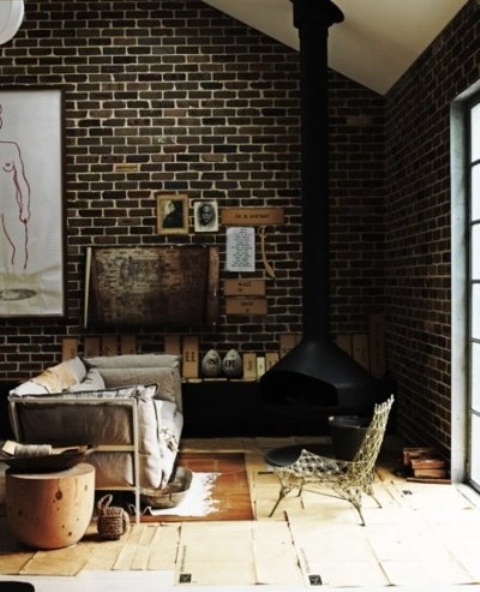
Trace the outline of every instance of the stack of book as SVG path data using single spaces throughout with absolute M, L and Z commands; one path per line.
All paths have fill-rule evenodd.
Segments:
M 403 464 L 408 480 L 436 481 L 437 480 L 444 482 L 448 479 L 448 466 L 447 461 L 438 454 L 433 448 L 428 447 L 420 448 L 403 448 Z

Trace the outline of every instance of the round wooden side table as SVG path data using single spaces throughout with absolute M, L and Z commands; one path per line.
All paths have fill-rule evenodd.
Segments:
M 86 532 L 93 515 L 95 487 L 95 468 L 87 463 L 81 463 L 64 471 L 31 474 L 15 472 L 11 469 L 6 472 L 6 509 L 9 528 L 17 539 L 25 545 L 41 549 L 55 549 L 69 546 L 78 542 Z

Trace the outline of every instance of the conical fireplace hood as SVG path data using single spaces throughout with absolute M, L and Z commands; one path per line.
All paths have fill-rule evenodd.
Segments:
M 351 409 L 369 406 L 376 401 L 379 386 L 375 379 L 332 341 L 329 332 L 329 153 L 328 126 L 328 65 L 327 46 L 328 30 L 331 25 L 342 22 L 344 17 L 340 9 L 331 0 L 293 0 L 294 25 L 299 29 L 300 54 L 301 160 L 302 192 L 303 266 L 303 337 L 300 343 L 263 375 L 260 381 L 262 393 L 267 400 L 313 405 L 340 406 Z

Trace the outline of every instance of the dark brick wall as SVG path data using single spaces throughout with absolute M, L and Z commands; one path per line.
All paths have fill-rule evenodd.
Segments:
M 471 0 L 386 97 L 386 190 L 385 219 L 386 223 L 385 256 L 389 368 L 397 379 L 399 400 L 398 429 L 413 442 L 430 443 L 448 450 L 451 444 L 451 263 L 450 224 L 451 206 L 450 183 L 450 106 L 455 97 L 478 80 L 480 68 L 479 32 L 480 8 L 478 1 Z
M 368 313 L 384 310 L 384 207 L 385 201 L 384 172 L 384 116 L 383 99 L 370 92 L 355 87 L 351 81 L 335 75 L 330 85 L 332 97 L 330 101 L 331 125 L 330 139 L 331 189 L 330 229 L 331 251 L 331 316 L 333 333 L 368 332 Z
M 84 336 L 82 324 L 84 256 L 87 245 L 147 245 L 206 242 L 218 245 L 224 258 L 225 228 L 217 234 L 163 237 L 156 234 L 155 191 L 180 191 L 192 198 L 216 198 L 221 206 L 282 206 L 286 212 L 285 226 L 268 230 L 268 257 L 276 269 L 276 280 L 267 277 L 259 259 L 256 277 L 266 277 L 270 314 L 265 318 L 226 318 L 223 311 L 217 328 L 200 333 L 203 351 L 214 345 L 224 352 L 231 347 L 260 352 L 275 347 L 279 335 L 301 329 L 301 246 L 299 172 L 298 54 L 194 0 L 185 1 L 65 2 L 61 0 L 28 0 L 25 23 L 14 40 L 0 47 L 0 86 L 61 86 L 65 90 L 66 112 L 67 316 L 63 319 L 0 319 L 1 378 L 22 378 L 59 359 L 62 336 Z M 450 448 L 450 229 L 449 112 L 451 100 L 478 80 L 480 59 L 478 45 L 479 2 L 471 0 L 384 99 L 336 74 L 331 73 L 331 277 L 332 333 L 366 331 L 369 311 L 386 310 L 388 365 L 398 387 L 398 428 L 410 441 Z M 163 347 L 165 329 L 138 328 L 138 340 Z M 116 174 L 115 163 L 138 163 L 140 173 Z
M 266 277 L 269 316 L 226 318 L 222 297 L 220 323 L 200 333 L 202 352 L 213 346 L 224 352 L 232 347 L 259 353 L 276 348 L 279 334 L 301 331 L 301 244 L 300 209 L 298 53 L 194 0 L 182 1 L 164 0 L 75 2 L 59 0 L 29 0 L 26 4 L 26 19 L 15 39 L 0 48 L 0 86 L 63 87 L 65 99 L 65 119 L 67 294 L 68 313 L 64 319 L 0 319 L 1 374 L 11 379 L 23 378 L 60 359 L 62 337 L 98 334 L 94 327 L 85 332 L 82 327 L 85 248 L 91 245 L 148 245 L 202 243 L 218 245 L 224 262 L 225 228 L 216 234 L 161 236 L 156 233 L 156 191 L 181 192 L 192 198 L 215 198 L 220 206 L 282 206 L 285 212 L 285 226 L 267 229 L 267 257 L 277 271 L 275 280 L 266 275 L 258 253 L 256 277 Z M 384 98 L 338 75 L 331 73 L 332 207 L 332 332 L 366 332 L 369 312 L 384 309 L 384 136 Z M 138 344 L 154 344 L 161 350 L 166 329 L 141 327 L 137 330 Z M 139 173 L 118 173 L 116 163 L 138 163 Z M 187 327 L 185 333 L 200 334 Z

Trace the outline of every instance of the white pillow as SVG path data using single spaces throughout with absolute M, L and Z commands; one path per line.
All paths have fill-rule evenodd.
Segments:
M 92 368 L 87 373 L 84 380 L 80 383 L 72 386 L 68 388 L 65 392 L 74 392 L 89 391 L 100 390 L 105 389 L 105 382 L 99 370 Z
M 86 377 L 87 371 L 86 367 L 82 360 L 78 357 L 73 358 L 65 361 L 65 362 L 70 368 L 76 377 L 79 383 Z
M 39 384 L 30 380 L 19 385 L 13 389 L 9 391 L 9 394 L 13 396 L 40 395 L 44 395 L 49 393 L 47 387 Z

